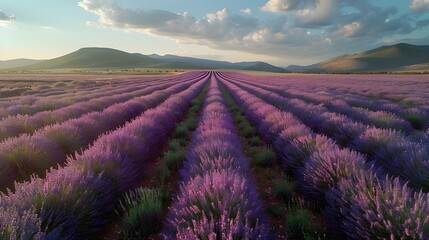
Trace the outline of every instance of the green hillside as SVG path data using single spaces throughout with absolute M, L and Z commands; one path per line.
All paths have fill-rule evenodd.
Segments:
M 248 67 L 244 68 L 244 70 L 259 71 L 273 72 L 280 73 L 286 73 L 291 72 L 287 70 L 282 68 L 271 65 L 267 63 L 261 62 L 259 62 L 255 64 Z
M 380 47 L 369 51 L 352 55 L 347 55 L 316 64 L 312 66 L 312 70 L 326 72 L 355 72 L 378 71 L 393 71 L 398 69 L 405 68 L 412 65 L 429 63 L 429 46 L 419 46 L 401 43 L 396 45 Z
M 24 67 L 26 70 L 43 69 L 54 69 L 77 68 L 118 68 L 125 67 L 129 68 L 138 67 L 149 67 L 153 65 L 162 63 L 161 61 L 139 54 L 132 54 L 114 49 L 104 48 L 83 48 L 69 54 L 56 58 L 39 63 Z

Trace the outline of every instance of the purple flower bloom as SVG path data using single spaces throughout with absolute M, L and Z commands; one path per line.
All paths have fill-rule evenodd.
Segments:
M 215 80 L 213 78 L 200 120 L 200 124 L 193 135 L 190 148 L 181 172 L 184 179 L 180 187 L 180 191 L 174 200 L 167 222 L 166 230 L 163 235 L 166 239 L 174 238 L 179 239 L 235 239 L 239 238 L 250 239 L 267 239 L 269 232 L 262 202 L 259 197 L 254 183 L 248 178 L 247 173 L 249 168 L 248 162 L 243 153 L 241 145 L 224 100 Z
M 403 238 L 416 239 L 423 239 L 427 238 L 427 230 L 429 227 L 429 217 L 428 213 L 429 209 L 427 195 L 421 192 L 417 193 L 410 191 L 406 184 L 401 183 L 398 178 L 392 179 L 387 177 L 381 181 L 371 174 L 367 172 L 363 172 L 349 179 L 345 179 L 339 183 L 338 190 L 334 190 L 334 193 L 330 194 L 333 199 L 331 202 L 331 209 L 336 209 L 337 215 L 343 219 L 342 228 L 351 239 L 399 239 Z

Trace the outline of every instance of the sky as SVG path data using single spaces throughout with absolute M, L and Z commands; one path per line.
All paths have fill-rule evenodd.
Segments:
M 77 50 L 83 47 L 108 47 L 134 53 L 151 54 L 171 54 L 236 62 L 243 61 L 264 61 L 280 66 L 311 64 L 344 54 L 351 54 L 401 42 L 423 45 L 429 45 L 429 0 L 215 0 L 71 0 L 0 0 L 0 61 L 19 58 L 48 59 L 60 56 Z

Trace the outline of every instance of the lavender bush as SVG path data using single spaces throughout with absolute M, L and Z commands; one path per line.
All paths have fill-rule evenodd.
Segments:
M 372 173 L 362 172 L 350 178 L 342 180 L 339 184 L 338 189 L 334 189 L 329 195 L 330 211 L 335 213 L 334 218 L 339 216 L 343 219 L 342 230 L 346 232 L 348 237 L 352 239 L 427 239 L 429 230 L 428 203 L 427 195 L 421 192 L 417 193 L 410 191 L 406 184 L 401 183 L 398 178 L 393 179 L 387 178 L 378 180 Z
M 211 84 L 199 124 L 193 135 L 190 148 L 183 168 L 180 172 L 184 179 L 171 207 L 163 237 L 169 239 L 266 239 L 269 235 L 266 217 L 264 213 L 263 205 L 256 190 L 255 184 L 247 177 L 248 163 L 243 154 L 236 130 L 216 81 L 213 78 Z

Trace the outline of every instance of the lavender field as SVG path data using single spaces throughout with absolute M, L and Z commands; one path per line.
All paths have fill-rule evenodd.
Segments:
M 429 239 L 429 77 L 425 75 L 307 75 L 303 74 L 255 75 L 233 72 L 196 71 L 170 76 L 125 77 L 108 79 L 72 80 L 66 76 L 44 80 L 22 80 L 0 79 L 0 239 L 299 239 Z

